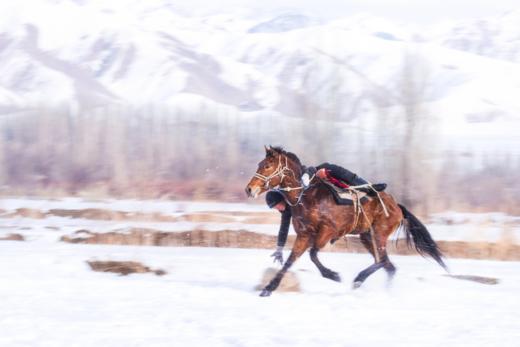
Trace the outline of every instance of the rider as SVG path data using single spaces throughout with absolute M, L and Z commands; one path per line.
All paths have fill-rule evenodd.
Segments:
M 307 171 L 312 172 L 316 171 L 316 176 L 324 180 L 326 180 L 341 188 L 346 188 L 366 185 L 368 186 L 356 188 L 358 190 L 366 193 L 370 196 L 375 196 L 377 195 L 376 191 L 383 191 L 386 187 L 386 183 L 381 183 L 369 185 L 367 181 L 360 177 L 356 174 L 340 166 L 334 164 L 324 163 L 314 168 L 307 168 Z
M 275 262 L 279 261 L 281 265 L 283 262 L 283 254 L 282 252 L 286 242 L 288 234 L 291 219 L 292 215 L 290 206 L 287 205 L 283 196 L 280 192 L 272 190 L 266 193 L 266 202 L 269 208 L 276 208 L 281 214 L 281 221 L 279 230 L 278 234 L 277 245 L 276 251 L 271 255 L 274 259 Z
M 341 188 L 347 188 L 351 186 L 358 186 L 368 184 L 367 181 L 348 170 L 340 166 L 327 163 L 323 163 L 315 168 L 311 167 L 306 169 L 306 172 L 315 173 L 321 179 L 329 181 Z M 273 190 L 266 193 L 266 202 L 269 208 L 276 208 L 281 214 L 281 222 L 278 237 L 276 250 L 272 255 L 275 261 L 283 262 L 283 255 L 282 251 L 287 239 L 288 232 L 291 218 L 291 208 L 287 204 L 282 194 L 277 191 Z M 374 196 L 378 193 L 374 191 L 383 191 L 386 187 L 386 183 L 381 183 L 355 189 L 365 192 L 370 196 Z

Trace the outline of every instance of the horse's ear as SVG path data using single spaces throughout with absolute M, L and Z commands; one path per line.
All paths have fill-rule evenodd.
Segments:
M 264 146 L 266 153 L 266 157 L 272 157 L 274 154 L 274 152 L 271 146 L 268 147 L 264 145 Z

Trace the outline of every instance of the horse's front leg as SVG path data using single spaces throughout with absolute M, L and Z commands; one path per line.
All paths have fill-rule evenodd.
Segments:
M 291 253 L 289 257 L 285 263 L 282 268 L 270 282 L 262 291 L 260 294 L 261 297 L 269 296 L 279 285 L 283 277 L 287 271 L 292 265 L 305 251 L 309 246 L 309 235 L 298 235 L 293 246 Z

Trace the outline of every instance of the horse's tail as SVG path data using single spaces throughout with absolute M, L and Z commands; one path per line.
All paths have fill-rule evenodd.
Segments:
M 433 239 L 427 229 L 419 220 L 416 216 L 415 216 L 402 205 L 398 204 L 402 212 L 404 217 L 408 221 L 407 226 L 405 223 L 406 239 L 407 243 L 410 249 L 413 245 L 418 253 L 423 256 L 429 255 L 431 257 L 448 272 L 448 269 L 443 260 L 443 256 L 438 246 Z

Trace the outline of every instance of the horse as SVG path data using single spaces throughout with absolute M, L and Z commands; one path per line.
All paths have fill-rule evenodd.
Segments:
M 405 231 L 408 247 L 413 246 L 419 254 L 433 258 L 442 267 L 448 272 L 441 252 L 425 226 L 407 208 L 400 204 L 387 192 L 379 192 L 377 197 L 369 198 L 360 208 L 353 205 L 338 205 L 323 181 L 314 175 L 307 186 L 302 183 L 301 178 L 305 169 L 296 155 L 281 148 L 282 147 L 265 147 L 266 154 L 264 159 L 259 162 L 257 171 L 250 180 L 245 189 L 247 197 L 256 198 L 263 193 L 275 188 L 282 193 L 292 212 L 294 229 L 297 235 L 290 254 L 282 268 L 261 292 L 260 296 L 269 296 L 278 286 L 284 275 L 296 260 L 310 247 L 310 259 L 317 267 L 323 277 L 334 281 L 341 282 L 339 274 L 324 266 L 318 258 L 318 253 L 326 244 L 331 243 L 348 234 L 359 236 L 361 242 L 374 258 L 374 263 L 360 272 L 353 281 L 353 289 L 358 289 L 370 275 L 382 268 L 386 271 L 389 283 L 397 270 L 388 257 L 386 246 L 389 236 L 401 226 Z

